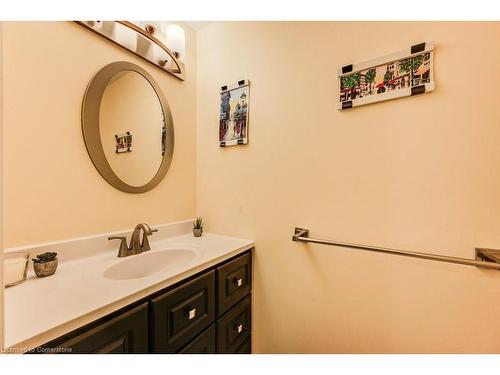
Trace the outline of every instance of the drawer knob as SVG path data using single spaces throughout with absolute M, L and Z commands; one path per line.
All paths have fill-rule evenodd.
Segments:
M 240 334 L 242 333 L 244 328 L 243 324 L 239 323 L 241 324 L 237 324 L 235 328 L 236 328 L 237 333 Z
M 235 283 L 237 287 L 241 287 L 243 285 L 243 281 L 242 278 L 236 278 L 234 279 L 234 283 Z
M 196 315 L 196 308 L 191 308 L 193 309 L 188 310 L 187 314 L 187 318 L 190 320 L 194 319 Z

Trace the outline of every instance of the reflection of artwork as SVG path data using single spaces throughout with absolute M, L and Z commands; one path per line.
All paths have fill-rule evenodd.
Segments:
M 130 152 L 132 151 L 132 136 L 129 131 L 125 134 L 117 135 L 115 135 L 116 145 L 115 153 L 119 153 Z
M 166 145 L 166 127 L 167 126 L 163 125 L 162 130 L 162 134 L 161 149 L 162 157 L 165 153 Z
M 220 108 L 219 137 L 219 142 L 221 147 L 233 145 L 248 144 L 248 114 L 249 92 L 249 82 L 245 80 L 237 82 L 238 84 L 228 88 L 227 86 L 222 87 L 221 95 Z
M 433 45 L 428 43 L 423 43 L 405 51 L 353 66 L 345 66 L 339 74 L 339 110 L 364 104 L 432 91 L 434 87 L 433 78 Z M 420 51 L 415 51 L 417 46 Z

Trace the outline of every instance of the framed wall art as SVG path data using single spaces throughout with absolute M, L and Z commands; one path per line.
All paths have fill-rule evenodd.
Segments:
M 123 134 L 115 135 L 116 144 L 115 149 L 115 153 L 133 152 L 132 151 L 132 137 L 131 133 L 127 131 L 125 134 Z
M 249 99 L 249 80 L 242 80 L 235 84 L 230 86 L 222 86 L 220 94 L 220 110 L 219 133 L 219 143 L 220 147 L 248 144 L 248 121 Z
M 433 65 L 434 42 L 424 42 L 394 53 L 361 63 L 342 66 L 338 72 L 339 89 L 338 96 L 338 109 L 342 110 L 367 104 L 430 92 L 434 90 Z

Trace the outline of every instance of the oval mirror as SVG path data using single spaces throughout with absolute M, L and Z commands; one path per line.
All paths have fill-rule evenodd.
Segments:
M 167 103 L 158 85 L 146 71 L 137 65 L 127 62 L 116 62 L 106 66 L 97 73 L 88 86 L 84 98 L 82 114 L 82 125 L 85 144 L 91 159 L 98 171 L 106 181 L 119 190 L 130 193 L 141 193 L 151 190 L 163 179 L 170 165 L 173 153 L 174 137 L 172 117 Z

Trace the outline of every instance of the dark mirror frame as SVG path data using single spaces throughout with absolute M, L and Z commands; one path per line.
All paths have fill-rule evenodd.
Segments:
M 102 177 L 112 186 L 121 191 L 134 194 L 147 192 L 155 187 L 161 182 L 168 170 L 172 161 L 174 144 L 174 133 L 172 116 L 167 102 L 159 86 L 150 74 L 145 70 L 139 66 L 129 62 L 121 61 L 109 64 L 104 67 L 93 77 L 88 86 L 85 93 L 82 106 L 82 128 L 85 144 L 90 157 L 94 165 Z M 133 71 L 138 73 L 144 77 L 151 85 L 155 91 L 161 106 L 165 123 L 166 131 L 166 141 L 165 150 L 161 164 L 155 176 L 147 183 L 141 186 L 133 186 L 126 183 L 117 176 L 111 167 L 105 155 L 100 135 L 100 122 L 99 122 L 101 99 L 106 88 L 111 79 L 117 74 L 124 71 Z

